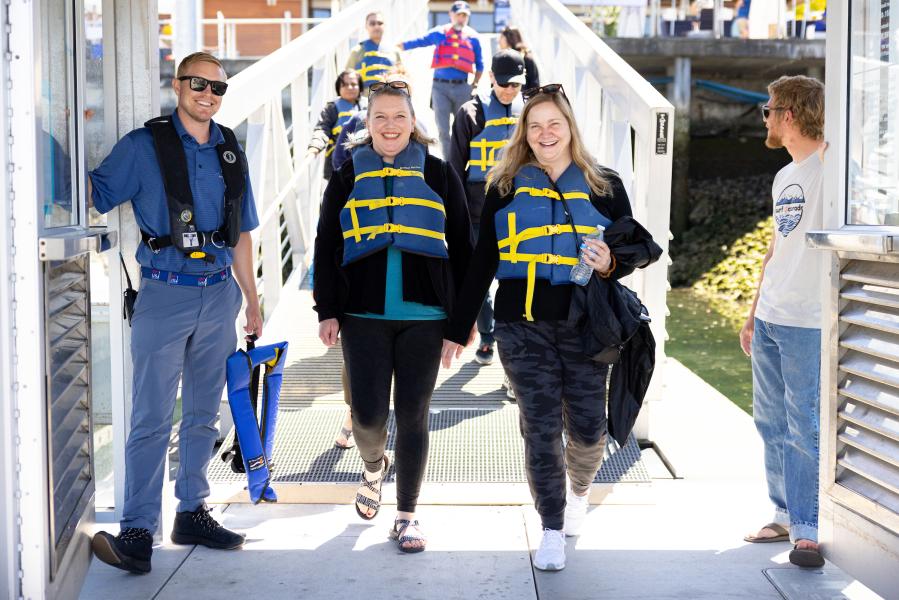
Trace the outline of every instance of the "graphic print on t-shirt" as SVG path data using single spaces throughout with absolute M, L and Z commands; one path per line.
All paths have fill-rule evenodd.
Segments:
M 800 222 L 802 218 L 805 201 L 805 197 L 802 187 L 797 184 L 791 184 L 782 191 L 774 207 L 774 217 L 777 230 L 786 238 L 796 227 Z

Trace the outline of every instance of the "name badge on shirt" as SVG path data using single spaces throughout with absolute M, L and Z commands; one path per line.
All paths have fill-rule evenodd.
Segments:
M 182 246 L 186 248 L 195 247 L 199 245 L 199 240 L 198 236 L 196 232 L 182 232 Z

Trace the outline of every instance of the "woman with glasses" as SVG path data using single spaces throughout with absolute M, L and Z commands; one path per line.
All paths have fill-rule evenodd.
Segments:
M 468 267 L 472 249 L 470 224 L 461 181 L 448 164 L 428 153 L 429 139 L 419 132 L 405 81 L 378 82 L 371 86 L 367 114 L 368 135 L 353 146 L 351 158 L 334 174 L 325 192 L 315 245 L 314 296 L 320 323 L 319 336 L 328 347 L 335 345 L 339 332 L 350 382 L 354 437 L 365 466 L 354 504 L 360 517 L 369 521 L 379 513 L 382 483 L 390 463 L 385 453 L 391 384 L 394 390 L 395 456 L 398 513 L 390 532 L 402 552 L 421 552 L 427 543 L 415 517 L 416 504 L 426 465 L 428 449 L 428 411 L 444 346 L 455 346 L 444 339 L 445 322 L 451 313 L 456 287 Z
M 335 82 L 335 90 L 338 95 L 336 99 L 326 104 L 315 127 L 307 149 L 307 155 L 316 155 L 323 151 L 325 155 L 323 176 L 326 180 L 330 178 L 333 170 L 330 158 L 334 150 L 337 138 L 343 127 L 360 108 L 359 102 L 361 92 L 359 75 L 355 70 L 348 69 L 340 73 Z
M 602 460 L 606 438 L 605 389 L 607 367 L 590 359 L 583 351 L 579 329 L 567 322 L 573 286 L 569 280 L 571 267 L 578 262 L 579 246 L 597 276 L 620 278 L 630 270 L 617 264 L 606 243 L 590 239 L 581 244 L 581 236 L 631 214 L 628 197 L 617 174 L 598 165 L 585 147 L 561 85 L 553 84 L 526 91 L 526 102 L 517 127 L 496 166 L 490 171 L 477 245 L 448 328 L 450 341 L 464 344 L 494 276 L 500 281 L 494 304 L 495 332 L 500 358 L 511 383 L 520 409 L 528 482 L 545 531 L 533 565 L 542 570 L 559 570 L 565 567 L 565 535 L 576 535 L 587 510 L 588 492 Z M 444 366 L 449 366 L 457 346 L 449 343 L 443 355 Z M 562 439 L 563 429 L 568 437 L 563 457 Z

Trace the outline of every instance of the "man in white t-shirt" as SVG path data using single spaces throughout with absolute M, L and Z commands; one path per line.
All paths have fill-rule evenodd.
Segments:
M 770 101 L 762 110 L 768 132 L 765 146 L 786 149 L 794 160 L 777 173 L 773 186 L 774 236 L 764 260 L 758 291 L 749 315 L 740 333 L 741 348 L 752 360 L 754 421 L 764 443 L 768 492 L 775 509 L 773 521 L 744 540 L 756 543 L 792 540 L 791 563 L 805 567 L 821 567 L 824 562 L 817 545 L 818 511 L 818 451 L 821 337 L 821 296 L 825 274 L 824 255 L 805 246 L 806 232 L 822 228 L 824 85 L 818 80 L 803 76 L 779 78 L 768 86 Z

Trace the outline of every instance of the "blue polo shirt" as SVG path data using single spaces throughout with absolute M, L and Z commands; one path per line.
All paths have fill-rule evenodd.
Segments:
M 435 26 L 422 37 L 403 42 L 403 50 L 409 50 L 416 48 L 431 46 L 438 46 L 446 41 L 445 31 L 447 24 Z M 475 30 L 467 26 L 463 29 L 471 41 L 475 59 L 475 71 L 481 73 L 484 69 L 481 46 Z M 434 70 L 433 76 L 437 79 L 458 80 L 467 80 L 468 73 L 451 67 L 443 67 Z
M 130 199 L 139 228 L 154 236 L 164 236 L 170 233 L 169 215 L 162 175 L 158 162 L 151 132 L 146 126 L 130 132 L 120 140 L 97 168 L 90 172 L 93 204 L 99 212 L 106 213 Z M 174 125 L 183 143 L 191 191 L 193 196 L 195 220 L 199 231 L 213 231 L 223 226 L 225 186 L 217 151 L 214 146 L 225 142 L 224 137 L 218 125 L 210 120 L 210 137 L 208 143 L 200 144 L 186 131 L 175 110 L 172 116 Z M 206 274 L 222 270 L 232 264 L 232 248 L 216 248 L 208 242 L 203 251 L 216 257 L 215 263 L 189 258 L 172 245 L 154 254 L 145 243 L 139 243 L 135 257 L 141 266 L 162 270 L 194 274 Z M 254 230 L 259 223 L 249 177 L 247 175 L 241 215 L 241 232 Z

